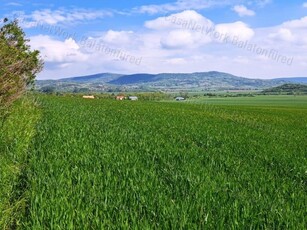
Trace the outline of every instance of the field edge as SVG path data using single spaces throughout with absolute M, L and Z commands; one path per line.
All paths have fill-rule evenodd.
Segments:
M 0 229 L 18 229 L 22 227 L 22 220 L 26 212 L 27 196 L 26 186 L 27 182 L 26 178 L 27 164 L 30 156 L 28 150 L 35 135 L 36 131 L 36 125 L 39 121 L 41 116 L 41 111 L 35 98 L 31 96 L 26 96 L 14 103 L 14 104 L 10 109 L 9 114 L 0 129 L 0 163 L 1 161 L 0 168 L 1 185 L 0 194 Z

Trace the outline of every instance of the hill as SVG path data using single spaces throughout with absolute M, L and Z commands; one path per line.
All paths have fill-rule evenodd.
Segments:
M 285 81 L 291 83 L 307 84 L 307 77 L 296 77 L 292 78 L 278 78 L 274 80 L 280 80 Z
M 268 94 L 286 94 L 290 95 L 299 94 L 307 94 L 307 85 L 299 84 L 283 84 L 283 85 L 267 89 L 263 91 L 263 93 Z
M 213 71 L 208 72 L 187 73 L 163 73 L 154 75 L 146 74 L 141 74 L 125 75 L 118 78 L 109 82 L 110 84 L 119 85 L 149 85 L 154 88 L 166 88 L 188 89 L 195 88 L 223 90 L 232 89 L 256 89 L 269 87 L 278 85 L 285 82 L 281 80 L 270 80 L 250 79 L 236 76 L 231 74 L 221 72 Z
M 59 81 L 68 82 L 78 82 L 82 83 L 95 82 L 99 83 L 111 81 L 118 78 L 122 76 L 122 74 L 104 73 L 100 73 L 98 74 L 90 75 L 86 76 L 82 76 L 67 78 L 60 79 Z
M 208 72 L 182 73 L 138 74 L 127 75 L 110 73 L 104 73 L 87 76 L 74 77 L 57 80 L 37 81 L 37 89 L 40 89 L 44 87 L 51 87 L 58 91 L 80 91 L 84 92 L 89 91 L 102 92 L 125 91 L 157 91 L 161 90 L 166 91 L 174 91 L 183 90 L 196 91 L 219 90 L 255 90 L 273 87 L 287 83 L 285 80 L 275 79 L 270 80 L 252 79 L 241 77 L 226 73 L 214 71 Z
M 39 90 L 46 92 L 54 91 L 61 92 L 87 92 L 91 91 L 98 92 L 103 92 L 107 91 L 111 88 L 107 86 L 109 81 L 111 81 L 118 78 L 122 76 L 121 74 L 105 73 L 100 73 L 98 74 L 91 75 L 85 76 L 81 76 L 68 78 L 64 78 L 57 80 L 37 80 L 36 83 L 36 88 Z

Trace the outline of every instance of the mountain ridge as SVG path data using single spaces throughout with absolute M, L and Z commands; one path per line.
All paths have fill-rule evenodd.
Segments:
M 231 90 L 235 89 L 240 90 L 253 90 L 264 89 L 281 85 L 286 83 L 307 83 L 307 78 L 294 78 L 292 82 L 290 78 L 262 79 L 242 77 L 223 72 L 215 71 L 210 71 L 206 72 L 182 73 L 164 73 L 152 74 L 144 73 L 128 74 L 106 73 L 101 73 L 84 76 L 80 76 L 60 79 L 56 80 L 38 80 L 36 81 L 38 89 L 49 86 L 55 88 L 60 91 L 70 91 L 82 88 L 82 90 L 108 92 L 119 90 L 119 91 L 123 90 L 127 91 L 132 90 L 154 91 L 161 90 L 171 91 L 182 90 L 202 91 L 209 90 Z

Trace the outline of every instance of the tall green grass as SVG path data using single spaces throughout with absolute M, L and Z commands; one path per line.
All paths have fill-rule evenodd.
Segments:
M 206 104 L 220 105 L 237 106 L 254 106 L 269 107 L 292 108 L 298 108 L 303 109 L 303 108 L 307 109 L 307 95 L 266 95 L 258 95 L 254 97 L 208 97 L 192 98 L 187 101 L 191 103 Z
M 204 106 L 176 103 L 134 102 L 121 102 L 105 100 L 86 100 L 66 98 L 42 97 L 43 115 L 37 127 L 37 132 L 30 153 L 26 178 L 29 197 L 26 219 L 22 226 L 27 229 L 205 229 L 306 229 L 306 216 L 307 144 L 306 140 L 307 126 L 307 116 L 303 108 L 219 106 Z
M 0 229 L 15 229 L 20 227 L 23 216 L 24 218 L 26 207 L 26 178 L 27 162 L 29 157 L 28 150 L 31 140 L 35 133 L 35 126 L 40 116 L 40 112 L 34 99 L 27 97 L 16 102 L 8 112 L 8 113 L 0 128 Z

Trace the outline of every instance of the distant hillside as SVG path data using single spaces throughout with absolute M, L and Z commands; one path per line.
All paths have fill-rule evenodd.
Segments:
M 122 74 L 104 73 L 92 75 L 86 76 L 81 76 L 61 79 L 57 80 L 36 80 L 36 89 L 43 91 L 69 92 L 80 92 L 84 93 L 89 92 L 105 92 L 119 89 L 115 87 L 109 87 L 107 82 L 111 81 L 118 78 L 122 76 Z
M 107 83 L 118 85 L 136 84 L 147 83 L 151 82 L 155 82 L 159 80 L 157 77 L 157 75 L 149 74 L 135 74 L 131 75 L 124 75 L 120 77 L 109 82 Z
M 56 91 L 79 92 L 88 92 L 92 91 L 99 92 L 137 91 L 177 91 L 182 90 L 193 91 L 228 90 L 259 90 L 273 87 L 288 83 L 287 81 L 279 79 L 267 80 L 245 78 L 226 73 L 212 71 L 210 72 L 184 73 L 138 74 L 127 75 L 110 73 L 104 73 L 87 76 L 74 77 L 56 80 L 37 81 L 36 83 L 38 91 L 43 88 L 48 90 L 52 89 Z
M 141 74 L 125 75 L 118 78 L 107 83 L 117 85 L 149 85 L 155 88 L 165 88 L 169 87 L 174 88 L 195 88 L 218 89 L 255 89 L 269 87 L 274 86 L 285 83 L 284 81 L 280 80 L 270 80 L 250 79 L 236 76 L 226 73 L 213 71 L 209 72 L 203 72 L 187 74 L 179 73 L 163 73 L 154 75 L 152 74 Z
M 307 77 L 297 77 L 293 78 L 278 78 L 274 80 L 280 80 L 285 81 L 289 83 L 296 83 L 303 84 L 307 84 Z
M 307 94 L 307 85 L 299 84 L 283 84 L 283 85 L 276 87 L 270 88 L 263 91 L 263 93 L 268 94 L 292 94 L 290 95 L 299 94 Z
M 118 78 L 119 77 L 124 76 L 120 74 L 106 73 L 101 73 L 99 74 L 91 75 L 87 76 L 83 76 L 68 78 L 64 78 L 59 80 L 59 81 L 68 82 L 84 82 L 82 83 L 97 82 L 99 83 L 111 81 Z

